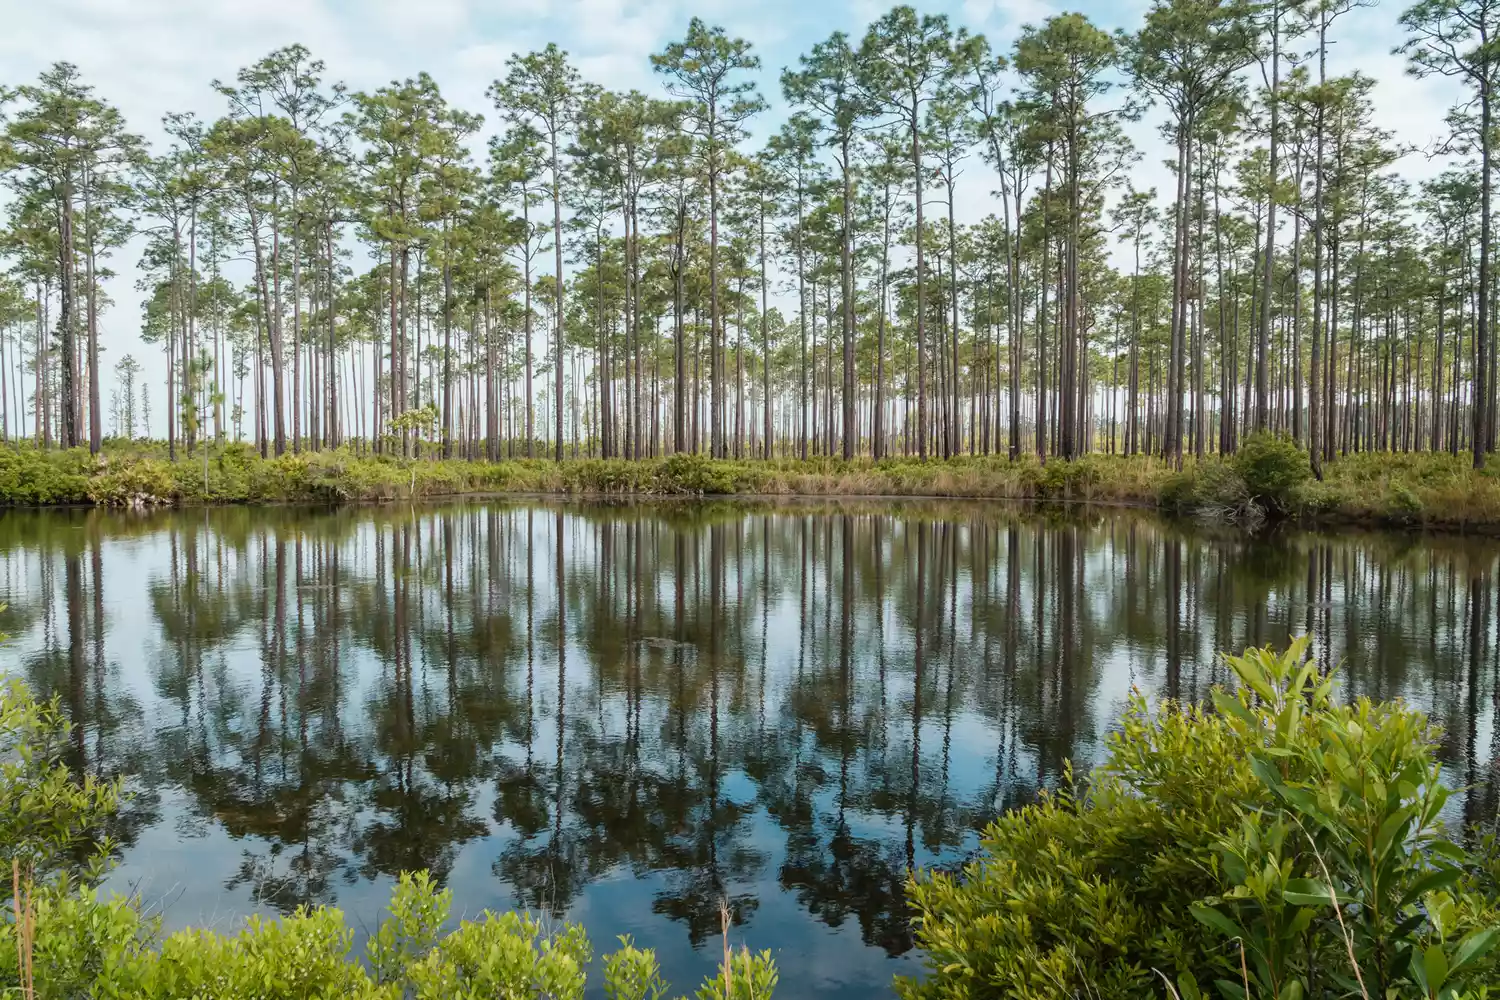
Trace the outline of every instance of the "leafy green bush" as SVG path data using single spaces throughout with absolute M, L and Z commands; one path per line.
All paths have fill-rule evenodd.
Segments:
M 1263 516 L 1263 510 L 1242 475 L 1233 467 L 1222 462 L 1203 462 L 1198 468 L 1193 487 L 1193 509 L 1200 514 L 1244 524 L 1254 524 Z
M 75 860 L 93 848 L 108 848 L 101 834 L 105 823 L 119 808 L 120 784 L 88 777 L 76 782 L 62 761 L 72 730 L 57 700 L 38 702 L 19 682 L 12 680 L 0 685 L 0 858 L 7 883 L 14 865 L 31 880 L 48 881 L 59 875 L 80 872 Z
M 656 466 L 651 492 L 665 494 L 728 494 L 753 491 L 753 486 L 742 463 L 715 461 L 701 455 L 678 453 L 663 460 Z
M 169 502 L 180 494 L 174 473 L 174 467 L 165 462 L 153 459 L 146 459 L 141 461 L 119 465 L 91 478 L 88 482 L 88 497 L 95 504 L 117 506 L 136 504 L 160 504 Z
M 54 888 L 36 894 L 30 916 L 35 937 L 19 951 L 15 922 L 0 923 L 0 987 L 23 988 L 22 960 L 32 968 L 30 982 L 38 1000 L 96 997 L 298 1000 L 315 997 L 381 1000 L 516 997 L 581 1000 L 592 964 L 593 949 L 581 926 L 565 924 L 553 928 L 526 914 L 486 912 L 444 933 L 452 897 L 434 886 L 424 874 L 402 876 L 393 892 L 388 916 L 367 942 L 363 963 L 351 952 L 353 933 L 339 910 L 306 907 L 283 919 L 250 918 L 236 934 L 190 928 L 159 939 L 156 921 L 144 918 L 132 900 L 101 898 L 95 891 Z M 620 1000 L 660 1000 L 668 992 L 654 954 L 622 938 L 622 948 L 604 957 L 600 967 L 606 996 Z M 716 976 L 706 981 L 696 994 L 704 1000 L 769 1000 L 777 983 L 776 965 L 768 954 L 743 951 L 729 953 Z
M 927 950 L 927 979 L 897 982 L 906 998 L 1021 996 L 1040 998 L 1133 997 L 1171 992 L 1195 1000 L 1206 981 L 1228 1000 L 1256 997 L 1451 997 L 1494 980 L 1491 948 L 1500 932 L 1500 900 L 1493 869 L 1443 838 L 1438 816 L 1447 797 L 1426 718 L 1402 705 L 1335 704 L 1332 680 L 1305 658 L 1305 639 L 1282 654 L 1257 649 L 1227 660 L 1241 683 L 1238 693 L 1215 692 L 1215 712 L 1167 704 L 1154 714 L 1138 696 L 1085 792 L 1070 786 L 996 822 L 983 835 L 984 857 L 957 874 L 921 873 L 909 885 L 919 943 Z
M 39 703 L 17 682 L 0 688 L 0 849 L 13 866 L 0 933 L 0 990 L 34 1000 L 98 997 L 292 1000 L 339 998 L 346 1000 L 477 1000 L 494 997 L 581 1000 L 594 953 L 581 926 L 548 927 L 526 914 L 487 912 L 446 932 L 452 894 L 435 886 L 426 873 L 403 874 L 394 888 L 387 917 L 367 942 L 363 964 L 351 955 L 353 933 L 338 909 L 306 907 L 279 921 L 253 917 L 234 935 L 190 928 L 161 938 L 157 921 L 144 916 L 135 900 L 102 896 L 88 884 L 103 864 L 89 866 L 85 881 L 71 877 L 79 847 L 98 842 L 97 829 L 119 806 L 119 785 L 72 777 L 61 758 L 70 727 L 56 702 Z M 661 1000 L 666 991 L 654 954 L 623 939 L 621 948 L 603 959 L 604 990 L 610 1000 Z M 769 1000 L 778 977 L 770 955 L 726 951 L 725 964 L 697 993 L 702 999 Z
M 1306 515 L 1326 515 L 1338 512 L 1344 498 L 1339 488 L 1333 484 L 1312 479 L 1308 479 L 1297 488 L 1293 495 L 1293 502 L 1297 510 Z
M 1022 467 L 1022 481 L 1027 485 L 1034 496 L 1045 499 L 1086 499 L 1090 488 L 1100 479 L 1100 468 L 1088 456 L 1071 462 L 1053 458 L 1045 464 L 1026 463 Z
M 1253 500 L 1271 512 L 1287 514 L 1294 512 L 1294 501 L 1298 487 L 1312 477 L 1308 456 L 1288 435 L 1262 432 L 1248 436 L 1230 460 L 1230 464 L 1243 480 Z
M 1197 476 L 1195 468 L 1168 472 L 1159 483 L 1156 498 L 1157 504 L 1167 511 L 1180 514 L 1191 512 L 1194 508 L 1196 501 Z
M 0 447 L 0 501 L 7 504 L 34 505 L 83 503 L 88 501 L 88 480 L 95 464 L 86 451 L 81 449 L 57 452 L 42 451 L 27 447 L 14 449 Z
M 1384 503 L 1387 515 L 1393 519 L 1403 521 L 1413 521 L 1421 518 L 1424 506 L 1420 498 L 1409 485 L 1400 482 L 1390 483 Z

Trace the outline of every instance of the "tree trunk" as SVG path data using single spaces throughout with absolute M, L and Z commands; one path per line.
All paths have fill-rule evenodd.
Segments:
M 1270 109 L 1269 146 L 1269 186 L 1263 268 L 1261 276 L 1261 311 L 1259 316 L 1256 373 L 1256 429 L 1263 432 L 1269 428 L 1268 384 L 1269 340 L 1271 325 L 1273 276 L 1275 260 L 1276 187 L 1279 146 L 1278 138 L 1279 120 L 1279 40 L 1280 0 L 1273 0 L 1271 11 L 1272 59 L 1272 79 L 1269 97 Z

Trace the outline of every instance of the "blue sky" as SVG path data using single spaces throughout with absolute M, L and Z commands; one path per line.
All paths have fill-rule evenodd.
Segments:
M 835 29 L 860 37 L 866 25 L 890 6 L 882 0 L 352 0 L 0 0 L 0 84 L 22 83 L 56 60 L 72 60 L 107 99 L 123 110 L 133 130 L 157 140 L 161 115 L 171 111 L 193 111 L 208 119 L 221 114 L 223 105 L 209 85 L 281 46 L 299 41 L 327 63 L 328 77 L 365 90 L 427 70 L 452 102 L 495 119 L 484 89 L 504 71 L 505 58 L 555 41 L 569 51 L 584 77 L 609 88 L 660 90 L 647 57 L 680 35 L 694 14 L 751 41 L 763 62 L 760 85 L 773 107 L 755 131 L 765 134 L 780 120 L 778 72 Z M 1329 71 L 1359 69 L 1376 79 L 1377 120 L 1403 143 L 1420 150 L 1430 148 L 1444 131 L 1443 116 L 1452 99 L 1452 84 L 1441 80 L 1415 81 L 1404 73 L 1404 59 L 1390 51 L 1402 39 L 1397 20 L 1405 2 L 1356 9 L 1336 23 Z M 941 12 L 1006 49 L 1022 25 L 1067 10 L 1081 10 L 1105 28 L 1134 28 L 1147 4 L 1138 0 L 1055 5 L 1047 0 L 949 0 L 915 5 L 923 12 Z M 156 352 L 138 342 L 139 296 L 134 289 L 137 246 L 118 252 L 108 292 L 116 303 L 103 324 L 104 346 L 110 359 L 132 352 L 154 373 Z M 977 219 L 991 210 L 991 177 L 976 158 L 969 162 L 959 194 L 960 221 Z M 1150 119 L 1132 128 L 1146 155 L 1131 177 L 1137 187 L 1171 188 Z M 1439 166 L 1414 152 L 1402 166 L 1415 177 L 1430 174 Z

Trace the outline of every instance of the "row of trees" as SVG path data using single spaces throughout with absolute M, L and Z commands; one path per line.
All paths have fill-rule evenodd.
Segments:
M 1448 115 L 1447 172 L 1418 185 L 1401 176 L 1404 149 L 1375 124 L 1370 77 L 1327 73 L 1330 31 L 1359 0 L 1155 0 L 1137 31 L 1108 33 L 1076 13 L 1024 27 L 1009 53 L 941 17 L 897 6 L 856 39 L 837 31 L 779 74 L 789 118 L 757 149 L 746 128 L 765 109 L 752 46 L 694 18 L 684 37 L 651 57 L 664 94 L 616 93 L 583 81 L 559 47 L 512 57 L 488 92 L 500 127 L 476 156 L 482 117 L 449 104 L 427 74 L 368 92 L 348 92 L 300 45 L 278 51 L 215 87 L 226 103 L 222 118 L 166 117 L 170 148 L 153 153 L 67 63 L 12 93 L 0 162 L 13 190 L 1 246 L 10 270 L 0 286 L 0 434 L 98 450 L 104 430 L 100 325 L 111 254 L 141 235 L 142 338 L 165 354 L 166 436 L 172 447 L 251 437 L 263 453 L 342 445 L 472 456 L 643 456 L 690 450 L 725 456 L 1035 454 L 1229 452 L 1251 430 L 1282 429 L 1308 445 L 1315 462 L 1358 449 L 1469 449 L 1478 465 L 1496 443 L 1496 358 L 1492 343 L 1491 106 L 1500 10 L 1487 0 L 1423 0 L 1400 17 L 1412 72 L 1457 77 L 1467 98 Z M 1129 123 L 1151 114 L 1173 149 L 1174 191 L 1137 190 Z M 117 434 L 148 432 L 140 364 L 118 361 L 110 414 Z M 959 221 L 959 177 L 982 160 L 997 183 L 985 218 Z

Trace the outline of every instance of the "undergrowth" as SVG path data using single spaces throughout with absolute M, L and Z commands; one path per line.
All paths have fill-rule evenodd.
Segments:
M 962 455 L 948 460 L 815 458 L 759 460 L 715 459 L 689 454 L 643 459 L 517 459 L 495 462 L 361 454 L 347 448 L 263 458 L 249 445 L 234 444 L 170 461 L 157 443 L 114 444 L 95 457 L 82 450 L 44 451 L 28 447 L 0 448 L 0 505 L 39 506 L 71 504 L 114 506 L 376 502 L 475 494 L 626 495 L 691 497 L 720 495 L 937 497 L 1135 504 L 1173 513 L 1254 526 L 1268 520 L 1338 521 L 1500 530 L 1500 458 L 1476 472 L 1465 457 L 1439 453 L 1360 453 L 1325 463 L 1322 481 L 1311 478 L 1306 453 L 1285 436 L 1254 435 L 1226 460 L 1188 458 L 1180 470 L 1158 457 L 1091 454 L 1073 461 Z

